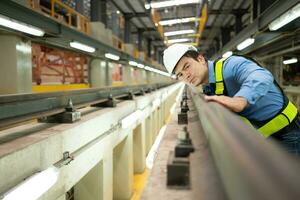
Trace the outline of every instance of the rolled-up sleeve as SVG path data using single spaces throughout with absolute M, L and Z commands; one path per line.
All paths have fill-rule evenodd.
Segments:
M 267 94 L 271 87 L 273 83 L 273 77 L 271 73 L 267 70 L 259 66 L 254 62 L 247 59 L 243 57 L 236 56 L 232 59 L 228 60 L 228 65 L 233 74 L 233 78 L 240 86 L 241 84 L 240 90 L 233 96 L 240 97 L 244 97 L 248 102 L 251 105 L 255 104 L 260 98 Z

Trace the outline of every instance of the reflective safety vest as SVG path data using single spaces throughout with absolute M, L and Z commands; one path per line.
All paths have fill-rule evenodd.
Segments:
M 279 131 L 289 125 L 296 117 L 298 113 L 297 107 L 290 101 L 288 99 L 284 94 L 282 90 L 279 86 L 274 79 L 274 82 L 278 87 L 281 91 L 285 102 L 282 109 L 271 119 L 270 119 L 261 125 L 257 128 L 260 133 L 266 138 L 275 133 Z M 223 64 L 226 59 L 227 58 L 223 58 L 215 62 L 215 79 L 216 83 L 215 88 L 215 94 L 218 95 L 223 95 L 227 93 L 226 91 L 226 87 L 223 78 Z M 256 124 L 243 117 L 243 121 L 244 121 L 248 124 Z M 260 66 L 257 62 L 258 66 Z

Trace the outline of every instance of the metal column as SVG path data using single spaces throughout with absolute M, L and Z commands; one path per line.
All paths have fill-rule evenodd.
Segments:
M 242 21 L 243 13 L 239 13 L 235 14 L 235 32 L 236 34 L 240 32 L 242 29 Z
M 138 49 L 139 51 L 143 51 L 143 30 L 142 29 L 138 29 Z
M 126 43 L 130 43 L 130 39 L 131 27 L 130 21 L 131 17 L 126 15 L 124 15 L 125 19 L 125 23 L 124 38 L 124 42 Z
M 231 29 L 227 27 L 222 27 L 221 29 L 222 33 L 221 31 L 222 37 L 222 46 L 223 46 L 230 41 L 230 35 Z
M 114 35 L 119 36 L 119 28 L 118 19 L 118 15 L 116 11 L 113 11 L 111 14 L 111 24 L 112 22 L 111 27 L 112 31 Z
M 157 53 L 158 47 L 156 46 L 154 46 L 154 52 L 152 56 L 154 60 L 157 60 Z
M 152 39 L 150 38 L 148 38 L 147 47 L 147 54 L 148 58 L 151 58 L 151 47 Z
M 156 52 L 158 52 L 157 55 L 158 56 L 157 61 L 160 63 L 162 63 L 162 55 L 163 51 L 164 50 L 160 49 Z
M 105 26 L 106 28 L 107 26 L 107 1 L 105 0 L 91 0 L 91 21 L 98 21 L 102 22 Z

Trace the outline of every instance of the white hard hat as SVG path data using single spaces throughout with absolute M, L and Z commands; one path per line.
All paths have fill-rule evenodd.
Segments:
M 173 71 L 175 67 L 181 58 L 186 52 L 191 50 L 193 51 L 197 51 L 197 50 L 194 46 L 190 45 L 182 44 L 174 44 L 165 49 L 163 55 L 163 59 L 164 65 L 169 73 L 172 74 Z

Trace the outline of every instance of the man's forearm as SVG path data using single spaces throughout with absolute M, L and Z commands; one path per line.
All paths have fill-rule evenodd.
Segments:
M 246 99 L 242 97 L 236 97 L 218 96 L 205 96 L 205 100 L 211 102 L 216 102 L 221 104 L 227 108 L 234 112 L 240 112 L 244 110 L 247 107 L 248 103 Z

